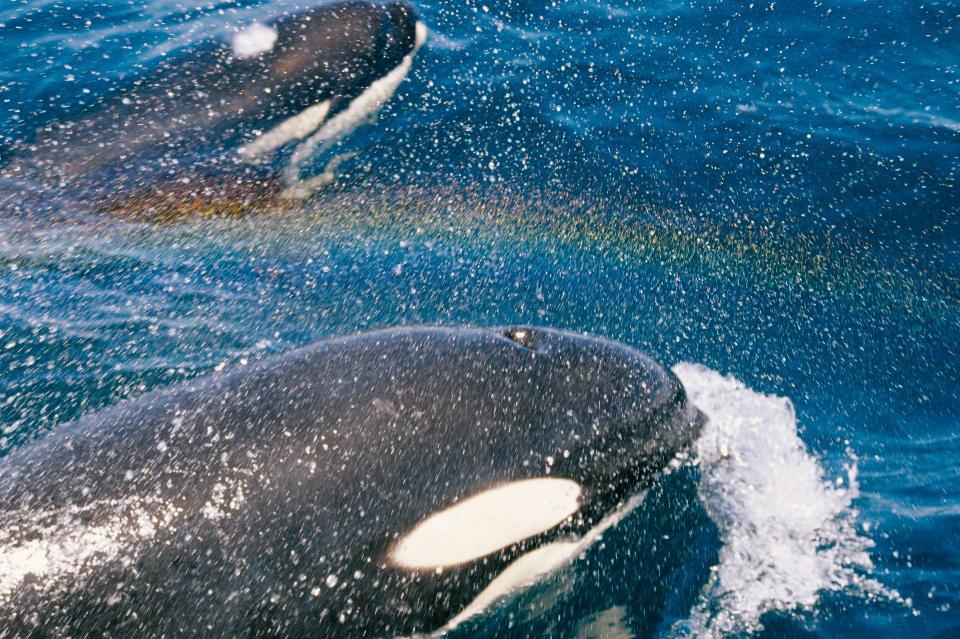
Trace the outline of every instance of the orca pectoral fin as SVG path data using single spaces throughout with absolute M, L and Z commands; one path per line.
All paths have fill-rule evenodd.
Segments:
M 580 639 L 631 639 L 635 636 L 628 623 L 628 611 L 622 606 L 613 606 L 592 615 L 581 621 L 578 627 L 576 636 Z

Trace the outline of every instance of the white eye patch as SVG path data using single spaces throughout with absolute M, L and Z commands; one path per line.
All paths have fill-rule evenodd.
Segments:
M 479 558 L 517 542 L 550 529 L 563 521 L 578 510 L 581 488 L 576 481 L 558 478 L 535 478 L 504 484 L 469 497 L 452 506 L 429 516 L 412 529 L 394 548 L 390 559 L 400 566 L 413 569 L 432 569 L 456 565 Z
M 231 43 L 233 55 L 237 58 L 252 58 L 271 50 L 276 42 L 278 35 L 277 30 L 262 24 L 254 23 L 236 34 L 233 38 Z

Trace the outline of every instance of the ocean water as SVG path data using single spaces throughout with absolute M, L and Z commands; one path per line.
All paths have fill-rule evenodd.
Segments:
M 0 456 L 78 416 L 177 381 L 248 364 L 323 337 L 392 324 L 541 324 L 591 332 L 636 345 L 674 369 L 710 422 L 689 458 L 658 481 L 642 506 L 573 564 L 455 631 L 463 637 L 960 637 L 960 252 L 960 3 L 822 2 L 725 2 L 421 2 L 417 6 L 430 34 L 409 75 L 377 119 L 342 142 L 338 180 L 302 207 L 156 222 L 98 215 L 62 194 L 25 218 L 8 197 L 0 216 Z M 0 9 L 0 139 L 5 145 L 84 107 L 181 48 L 304 7 L 285 0 L 266 4 L 13 0 Z M 50 575 L 79 571 L 99 542 L 79 532 L 28 558 Z M 0 592 L 20 576 L 26 550 L 0 546 Z

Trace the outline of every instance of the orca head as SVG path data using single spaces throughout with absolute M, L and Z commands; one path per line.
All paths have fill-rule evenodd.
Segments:
M 233 36 L 229 53 L 234 60 L 253 69 L 253 74 L 273 86 L 273 100 L 287 96 L 293 107 L 302 107 L 329 99 L 352 97 L 400 64 L 406 56 L 414 52 L 422 41 L 424 27 L 418 20 L 414 9 L 404 0 L 392 0 L 382 3 L 346 0 L 325 4 L 310 10 L 286 16 L 266 25 L 252 24 Z
M 382 3 L 345 0 L 283 18 L 269 26 L 253 24 L 233 37 L 228 66 L 239 71 L 231 75 L 256 79 L 254 84 L 265 84 L 254 100 L 241 100 L 241 110 L 252 116 L 257 128 L 240 149 L 240 157 L 248 163 L 264 162 L 274 150 L 291 142 L 313 137 L 293 158 L 288 187 L 297 187 L 296 168 L 320 145 L 332 143 L 358 126 L 383 105 L 406 75 L 414 55 L 426 38 L 426 28 L 406 0 L 392 0 Z M 334 115 L 343 110 L 348 114 L 331 120 Z
M 644 354 L 619 342 L 565 331 L 527 326 L 487 329 L 474 347 L 477 357 L 454 358 L 456 367 L 483 371 L 482 376 L 467 374 L 454 381 L 465 390 L 457 395 L 482 432 L 458 433 L 457 460 L 444 463 L 443 470 L 456 469 L 457 475 L 435 474 L 436 485 L 464 487 L 453 500 L 437 501 L 391 547 L 387 562 L 396 569 L 418 575 L 419 598 L 463 601 L 443 627 L 448 630 L 484 610 L 502 596 L 520 588 L 571 560 L 642 499 L 642 492 L 698 434 L 704 418 L 688 401 L 677 377 Z M 475 404 L 463 399 L 474 384 L 482 398 Z M 473 595 L 469 601 L 459 600 L 450 593 L 469 592 Z M 446 368 L 439 374 L 450 380 Z

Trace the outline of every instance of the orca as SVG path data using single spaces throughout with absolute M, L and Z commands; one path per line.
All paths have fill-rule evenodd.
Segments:
M 641 500 L 645 490 L 692 443 L 704 421 L 675 376 L 643 353 L 616 341 L 553 329 L 526 326 L 502 328 L 401 327 L 328 339 L 261 362 L 155 391 L 63 426 L 0 459 L 0 637 L 69 636 L 250 636 L 393 637 L 446 631 L 573 559 Z
M 234 35 L 230 42 L 206 43 L 173 56 L 125 89 L 103 98 L 86 113 L 66 122 L 48 123 L 27 140 L 16 145 L 13 158 L 2 171 L 7 178 L 32 177 L 48 185 L 106 185 L 99 193 L 141 189 L 145 183 L 191 184 L 224 172 L 254 181 L 266 179 L 254 166 L 269 164 L 283 147 L 298 145 L 280 174 L 289 193 L 305 192 L 332 179 L 331 168 L 313 179 L 302 179 L 301 167 L 317 153 L 327 149 L 376 114 L 404 79 L 427 30 L 406 0 L 339 0 L 265 24 L 253 23 Z

